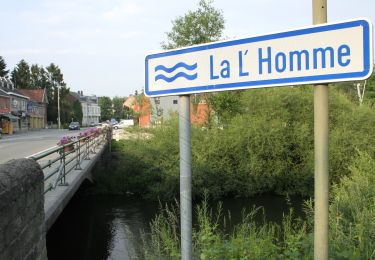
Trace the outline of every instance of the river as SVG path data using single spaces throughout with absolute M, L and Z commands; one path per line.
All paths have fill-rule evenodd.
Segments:
M 74 196 L 54 225 L 52 226 L 47 235 L 47 248 L 49 260 L 65 259 L 78 259 L 82 260 L 87 259 L 93 260 L 112 259 L 139 259 L 138 253 L 141 249 L 141 231 L 147 232 L 150 230 L 149 224 L 158 212 L 160 205 L 156 202 L 152 202 L 134 198 L 126 198 L 119 196 L 113 196 L 93 195 L 87 192 L 87 186 L 83 185 L 80 189 Z M 248 211 L 256 205 L 264 208 L 268 221 L 280 222 L 282 215 L 288 213 L 291 204 L 295 210 L 296 215 L 303 216 L 302 205 L 302 199 L 294 197 L 287 199 L 281 196 L 267 194 L 249 199 L 229 199 L 223 200 L 223 213 L 230 211 L 232 225 L 241 221 L 242 211 L 244 208 Z M 214 208 L 218 204 L 213 202 Z

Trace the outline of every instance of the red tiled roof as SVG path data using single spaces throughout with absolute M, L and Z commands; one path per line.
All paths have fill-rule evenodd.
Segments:
M 23 95 L 29 97 L 31 101 L 42 103 L 48 103 L 47 99 L 46 101 L 46 96 L 45 89 L 18 89 L 18 92 Z

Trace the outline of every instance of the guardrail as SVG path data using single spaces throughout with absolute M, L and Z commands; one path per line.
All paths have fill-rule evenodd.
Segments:
M 82 160 L 90 160 L 90 154 L 96 154 L 96 148 L 102 144 L 107 142 L 110 144 L 112 136 L 112 131 L 111 127 L 102 128 L 100 133 L 96 132 L 63 145 L 49 149 L 40 153 L 31 156 L 27 158 L 37 161 L 41 167 L 45 175 L 44 179 L 45 187 L 44 194 L 54 189 L 59 185 L 69 185 L 66 181 L 66 175 L 70 173 L 73 170 L 82 170 L 81 166 Z M 51 178 L 57 174 L 57 177 L 53 180 Z

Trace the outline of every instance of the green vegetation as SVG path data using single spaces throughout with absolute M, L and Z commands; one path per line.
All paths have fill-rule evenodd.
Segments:
M 76 121 L 81 121 L 83 116 L 79 114 L 77 106 L 69 97 L 69 89 L 64 81 L 64 77 L 60 67 L 52 63 L 45 68 L 37 64 L 32 64 L 31 66 L 23 59 L 21 59 L 11 72 L 10 75 L 15 88 L 20 89 L 46 89 L 48 102 L 47 107 L 47 120 L 50 121 L 57 122 L 58 106 L 58 89 L 59 87 L 60 101 L 60 109 L 61 123 L 69 123 L 72 119 Z M 0 55 L 0 77 L 8 77 L 9 70 L 6 70 L 6 64 L 3 58 Z
M 98 103 L 100 107 L 101 112 L 101 116 L 100 117 L 102 121 L 109 120 L 113 117 L 112 100 L 109 98 L 111 97 L 102 96 L 104 97 L 99 97 L 98 102 Z
M 168 43 L 162 43 L 162 49 L 170 49 L 215 41 L 220 40 L 224 27 L 224 19 L 222 11 L 212 6 L 213 0 L 200 0 L 198 4 L 198 10 L 190 11 L 183 16 L 177 17 L 172 23 L 172 27 L 171 31 L 167 33 Z
M 259 193 L 272 192 L 280 194 L 295 194 L 305 196 L 312 196 L 313 182 L 313 96 L 311 87 L 286 88 L 243 91 L 238 99 L 237 110 L 225 119 L 225 124 L 217 123 L 208 128 L 192 127 L 193 195 L 200 198 L 204 190 L 208 189 L 210 197 L 216 199 L 226 197 L 248 197 Z M 154 138 L 125 140 L 113 143 L 113 171 L 110 178 L 106 175 L 100 182 L 100 189 L 105 192 L 126 194 L 131 193 L 151 199 L 171 200 L 178 195 L 179 185 L 178 123 L 176 117 L 161 126 L 147 130 L 152 134 Z M 358 150 L 375 156 L 375 112 L 367 106 L 359 106 L 350 102 L 342 93 L 332 89 L 330 95 L 330 175 L 332 183 L 339 183 L 344 176 L 349 176 L 349 167 L 352 163 Z M 221 98 L 218 93 L 212 97 Z
M 8 75 L 9 71 L 10 70 L 6 70 L 6 66 L 7 66 L 5 62 L 5 61 L 1 55 L 0 57 L 0 77 L 6 77 Z
M 295 219 L 292 211 L 284 217 L 282 224 L 278 225 L 274 223 L 255 223 L 254 216 L 261 213 L 258 208 L 244 215 L 242 223 L 236 226 L 231 234 L 224 234 L 219 227 L 230 221 L 230 215 L 224 216 L 219 205 L 217 212 L 212 213 L 205 198 L 202 203 L 196 207 L 198 222 L 197 226 L 193 228 L 193 244 L 195 259 L 313 259 L 313 228 L 312 201 L 306 201 L 307 220 Z M 350 169 L 350 177 L 344 177 L 340 184 L 335 185 L 333 189 L 330 207 L 330 259 L 375 259 L 375 160 L 365 153 L 357 153 Z M 162 211 L 151 223 L 151 233 L 143 235 L 143 258 L 148 259 L 162 259 L 168 257 L 168 259 L 179 259 L 179 211 L 178 206 L 165 206 Z

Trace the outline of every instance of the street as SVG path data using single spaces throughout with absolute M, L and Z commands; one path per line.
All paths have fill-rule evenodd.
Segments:
M 11 135 L 3 135 L 3 137 L 0 141 L 0 163 L 3 163 L 9 160 L 14 159 L 23 158 L 34 154 L 55 146 L 56 146 L 61 137 L 66 136 L 77 136 L 79 133 L 84 131 L 84 128 L 79 131 L 70 131 L 65 129 L 61 130 L 53 129 L 44 129 L 37 131 L 32 131 Z

